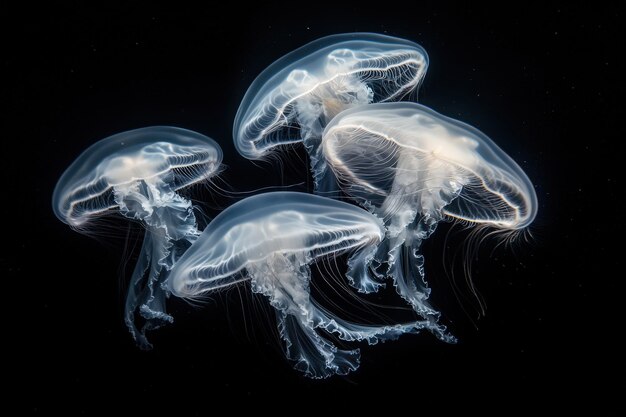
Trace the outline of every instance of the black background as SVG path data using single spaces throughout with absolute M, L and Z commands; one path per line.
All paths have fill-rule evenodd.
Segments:
M 2 198 L 3 219 L 7 220 L 0 260 L 6 285 L 3 344 L 10 349 L 5 364 L 10 397 L 23 412 L 47 413 L 54 410 L 91 414 L 103 410 L 152 412 L 165 410 L 210 414 L 216 402 L 236 410 L 249 402 L 259 409 L 293 414 L 292 401 L 309 411 L 339 403 L 355 412 L 362 407 L 407 405 L 409 410 L 496 410 L 506 413 L 523 408 L 538 411 L 543 400 L 554 407 L 574 409 L 589 404 L 601 415 L 624 409 L 623 291 L 623 256 L 624 72 L 624 12 L 611 6 L 483 7 L 382 3 L 377 7 L 297 3 L 248 7 L 232 3 L 223 14 L 207 7 L 142 5 L 89 8 L 70 2 L 64 7 L 5 9 L 2 13 L 5 119 L 2 151 L 7 189 Z M 136 350 L 122 321 L 124 235 L 96 240 L 75 233 L 55 218 L 50 207 L 51 192 L 59 176 L 80 152 L 95 141 L 121 131 L 149 125 L 173 125 L 198 131 L 219 141 L 228 168 L 223 178 L 234 190 L 247 191 L 270 185 L 310 182 L 305 166 L 296 161 L 283 172 L 268 163 L 256 166 L 239 156 L 232 146 L 231 125 L 241 98 L 256 75 L 280 56 L 320 36 L 351 31 L 375 31 L 419 42 L 430 54 L 430 67 L 419 98 L 423 104 L 482 129 L 522 166 L 536 186 L 540 206 L 530 241 L 499 249 L 486 244 L 475 261 L 474 278 L 488 308 L 480 320 L 470 302 L 458 303 L 442 267 L 443 239 L 436 238 L 426 246 L 427 270 L 434 297 L 460 344 L 446 345 L 425 334 L 362 350 L 362 368 L 348 377 L 315 382 L 304 378 L 283 359 L 262 301 L 246 295 L 246 287 L 224 294 L 199 309 L 174 301 L 175 325 L 152 334 L 156 349 L 147 353 Z M 233 200 L 223 199 L 205 209 L 212 215 Z

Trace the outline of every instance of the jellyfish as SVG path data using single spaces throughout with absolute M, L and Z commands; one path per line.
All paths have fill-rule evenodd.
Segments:
M 262 72 L 249 88 L 242 101 L 234 122 L 233 135 L 236 148 L 242 156 L 254 160 L 265 159 L 277 146 L 303 142 L 307 151 L 313 172 L 323 172 L 324 159 L 319 156 L 319 144 L 324 128 L 335 115 L 346 109 L 359 105 L 377 102 L 399 101 L 411 94 L 415 95 L 427 71 L 428 59 L 425 49 L 414 43 L 403 39 L 372 33 L 353 33 L 328 36 L 312 42 L 284 56 Z M 332 180 L 332 178 L 315 178 L 315 184 Z
M 180 194 L 179 190 L 214 176 L 219 172 L 222 156 L 221 148 L 211 139 L 193 131 L 167 126 L 156 126 L 127 131 L 104 139 L 91 146 L 79 156 L 60 178 L 53 193 L 53 211 L 60 220 L 80 232 L 88 233 L 96 228 L 98 220 L 115 213 L 140 223 L 146 230 L 140 254 L 131 277 L 125 305 L 124 320 L 138 346 L 143 349 L 150 349 L 151 345 L 146 336 L 146 331 L 157 328 L 173 320 L 172 316 L 166 313 L 166 292 L 163 285 L 173 264 L 200 234 L 191 202 Z M 138 313 L 145 321 L 140 331 L 134 321 Z
M 333 315 L 313 299 L 310 293 L 311 277 L 310 265 L 321 259 L 349 252 L 347 280 L 367 280 L 368 266 L 384 233 L 383 225 L 377 217 L 355 205 L 311 194 L 284 191 L 259 194 L 239 201 L 222 212 L 211 222 L 198 239 L 173 267 L 167 285 L 173 295 L 184 298 L 194 299 L 245 281 L 250 281 L 252 291 L 266 296 L 276 311 L 279 334 L 283 340 L 287 358 L 295 362 L 295 368 L 312 378 L 323 378 L 336 374 L 346 374 L 359 366 L 359 349 L 339 349 L 324 333 L 332 334 L 345 341 L 368 341 L 371 345 L 383 340 L 394 339 L 404 333 L 413 333 L 432 326 L 431 322 L 418 320 L 410 323 L 378 326 L 354 323 Z
M 424 259 L 420 251 L 422 242 L 432 234 L 440 221 L 445 218 L 457 219 L 467 224 L 487 226 L 506 232 L 520 230 L 532 223 L 537 211 L 537 198 L 530 180 L 518 165 L 484 134 L 471 126 L 439 114 L 419 103 L 380 103 L 352 108 L 337 115 L 325 129 L 321 148 L 327 163 L 324 168 L 332 171 L 341 190 L 384 221 L 386 228 L 386 236 L 373 260 L 379 272 L 383 264 L 388 270 L 375 275 L 380 286 L 386 276 L 391 276 L 398 292 L 421 314 L 429 316 L 439 314 L 428 303 L 429 290 L 424 275 Z M 369 282 L 356 287 L 363 292 L 376 290 L 377 286 Z

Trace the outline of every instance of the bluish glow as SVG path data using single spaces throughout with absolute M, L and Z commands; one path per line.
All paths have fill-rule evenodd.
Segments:
M 310 43 L 284 56 L 261 73 L 249 88 L 240 106 L 235 119 L 233 134 L 236 148 L 245 157 L 251 159 L 263 159 L 277 146 L 303 141 L 312 156 L 325 126 L 338 113 L 353 106 L 376 102 L 397 101 L 416 92 L 427 70 L 428 58 L 423 48 L 410 41 L 374 33 L 352 33 L 329 36 Z
M 321 331 L 332 333 L 344 341 L 367 340 L 371 345 L 381 340 L 397 338 L 401 333 L 413 333 L 433 325 L 428 321 L 418 321 L 406 324 L 376 326 L 348 322 L 326 311 L 312 299 L 310 292 L 311 264 L 322 258 L 350 252 L 348 281 L 358 286 L 367 286 L 370 281 L 369 264 L 384 234 L 383 224 L 377 217 L 353 205 L 310 194 L 291 192 L 273 192 L 247 198 L 226 209 L 215 218 L 192 246 L 172 268 L 168 285 L 173 295 L 192 299 L 249 279 L 253 291 L 265 295 L 276 310 L 280 336 L 284 340 L 287 357 L 296 362 L 295 368 L 314 378 L 323 378 L 335 374 L 345 374 L 359 366 L 359 350 L 339 350 Z
M 385 220 L 386 236 L 376 256 L 376 262 L 387 264 L 388 270 L 383 273 L 392 277 L 400 294 L 420 313 L 436 314 L 428 304 L 427 299 L 430 291 L 424 279 L 423 260 L 420 250 L 422 242 L 433 233 L 439 221 L 447 217 L 506 230 L 517 230 L 528 226 L 536 216 L 537 202 L 533 186 L 520 167 L 483 133 L 459 121 L 445 117 L 422 105 L 406 102 L 374 104 L 352 108 L 337 115 L 327 126 L 323 135 L 322 152 L 327 163 L 322 168 L 332 170 L 342 191 Z M 332 190 L 322 188 L 319 192 L 328 192 Z
M 191 202 L 176 192 L 180 189 L 218 174 L 222 158 L 221 148 L 211 139 L 193 131 L 171 127 L 157 126 L 128 131 L 101 140 L 83 152 L 65 172 L 58 182 L 53 194 L 53 209 L 58 218 L 80 232 L 89 232 L 98 227 L 97 220 L 114 213 L 139 222 L 147 229 L 138 262 L 132 274 L 125 307 L 125 322 L 140 347 L 147 349 L 151 347 L 145 336 L 146 330 L 154 329 L 174 320 L 165 311 L 165 293 L 161 287 L 171 267 L 180 255 L 199 235 Z M 141 331 L 135 326 L 135 314 L 140 314 L 145 321 Z

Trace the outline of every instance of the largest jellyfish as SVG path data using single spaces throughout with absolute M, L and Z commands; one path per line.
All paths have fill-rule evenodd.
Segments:
M 352 323 L 335 316 L 316 303 L 310 294 L 311 264 L 325 257 L 350 252 L 347 276 L 351 282 L 368 281 L 368 266 L 384 233 L 383 225 L 377 217 L 354 205 L 314 195 L 294 192 L 273 192 L 247 198 L 231 206 L 218 215 L 203 232 L 200 237 L 172 268 L 168 286 L 172 294 L 184 298 L 194 298 L 249 280 L 253 291 L 265 295 L 276 310 L 280 336 L 284 340 L 287 357 L 296 362 L 296 368 L 313 378 L 323 378 L 335 374 L 345 374 L 357 368 L 359 363 L 359 349 L 345 350 L 337 348 L 322 332 L 331 333 L 346 341 L 366 340 L 372 344 L 380 340 L 393 339 L 404 333 L 414 333 L 423 328 L 432 328 L 433 322 L 419 321 L 403 324 L 377 326 Z
M 234 143 L 240 154 L 249 159 L 265 159 L 279 146 L 302 142 L 306 146 L 313 172 L 321 172 L 324 159 L 319 156 L 318 147 L 324 128 L 335 115 L 346 109 L 359 105 L 378 102 L 398 101 L 411 94 L 415 95 L 425 75 L 429 60 L 424 49 L 415 43 L 403 39 L 372 33 L 353 33 L 328 36 L 310 43 L 286 55 L 264 70 L 249 87 L 238 109 L 233 128 Z M 315 177 L 316 184 L 333 179 Z
M 219 172 L 222 156 L 221 148 L 211 139 L 198 133 L 174 127 L 157 126 L 123 132 L 99 141 L 81 154 L 65 172 L 58 182 L 53 194 L 53 209 L 59 219 L 79 231 L 94 230 L 97 219 L 116 213 L 140 223 L 146 230 L 139 258 L 131 277 L 125 307 L 125 321 L 133 337 L 141 348 L 148 349 L 152 347 L 144 333 L 174 319 L 165 311 L 166 292 L 162 286 L 174 262 L 197 238 L 199 233 L 191 202 L 177 192 L 181 189 L 214 176 Z M 138 313 L 145 321 L 140 330 L 134 322 Z
M 466 223 L 488 226 L 504 231 L 522 230 L 533 221 L 537 210 L 536 194 L 529 179 L 518 165 L 484 134 L 471 126 L 441 115 L 426 107 L 415 103 L 381 103 L 349 109 L 336 116 L 325 129 L 321 148 L 327 164 L 323 168 L 333 172 L 342 191 L 385 220 L 386 236 L 375 257 L 375 263 L 388 266 L 378 276 L 380 282 L 386 274 L 393 278 L 398 291 L 420 314 L 433 315 L 439 314 L 428 304 L 429 289 L 424 278 L 423 257 L 420 253 L 422 242 L 432 234 L 440 221 L 447 217 L 459 219 Z M 360 287 L 362 291 L 376 290 L 376 285 Z

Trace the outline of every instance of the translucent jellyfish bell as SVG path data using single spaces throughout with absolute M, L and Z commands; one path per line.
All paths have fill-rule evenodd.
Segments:
M 235 119 L 233 133 L 235 145 L 240 154 L 249 159 L 263 159 L 277 146 L 303 141 L 311 157 L 313 166 L 317 161 L 315 153 L 325 125 L 339 112 L 354 106 L 376 102 L 397 101 L 410 94 L 416 92 L 427 70 L 428 58 L 424 49 L 413 42 L 393 37 L 370 33 L 354 33 L 329 36 L 310 43 L 284 56 L 261 73 L 249 88 L 240 106 Z
M 485 135 L 473 127 L 441 115 L 426 107 L 415 103 L 382 103 L 350 109 L 335 117 L 324 132 L 322 150 L 327 163 L 324 168 L 332 170 L 341 189 L 385 220 L 387 231 L 383 252 L 377 255 L 377 262 L 387 262 L 399 292 L 419 311 L 428 307 L 426 301 L 429 291 L 423 278 L 423 259 L 419 252 L 422 241 L 432 234 L 438 222 L 446 215 L 472 223 L 487 225 L 504 230 L 517 230 L 528 226 L 534 219 L 537 209 L 537 199 L 531 182 L 519 166 Z
M 247 198 L 226 209 L 213 220 L 198 239 L 173 267 L 168 283 L 171 293 L 180 297 L 192 298 L 224 288 L 245 280 L 250 280 L 252 291 L 266 295 L 276 310 L 280 336 L 285 342 L 287 357 L 296 362 L 296 368 L 315 378 L 327 377 L 333 374 L 345 374 L 359 366 L 359 350 L 340 350 L 315 329 L 333 333 L 341 339 L 349 341 L 366 340 L 373 343 L 432 326 L 430 322 L 422 321 L 391 326 L 375 326 L 348 322 L 327 312 L 314 301 L 310 294 L 311 264 L 324 257 L 350 252 L 348 278 L 352 282 L 368 283 L 369 264 L 384 233 L 383 225 L 375 216 L 356 206 L 314 195 L 294 192 L 271 192 Z
M 211 139 L 198 133 L 174 127 L 159 126 L 127 131 L 101 140 L 84 151 L 65 172 L 58 182 L 53 194 L 53 210 L 59 219 L 79 231 L 88 231 L 98 226 L 95 221 L 114 212 L 139 222 L 147 229 L 138 262 L 132 275 L 125 308 L 125 321 L 138 344 L 143 348 L 151 347 L 145 336 L 145 331 L 174 320 L 165 311 L 165 294 L 161 286 L 174 262 L 199 235 L 196 220 L 191 202 L 178 194 L 178 190 L 216 175 L 219 171 L 222 158 L 221 148 Z M 135 325 L 135 315 L 138 311 L 146 322 L 140 332 Z

